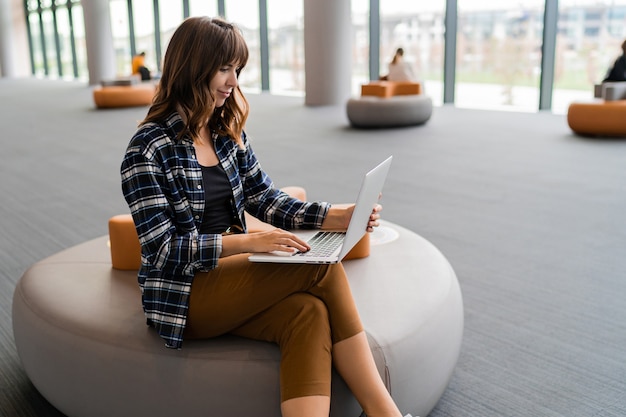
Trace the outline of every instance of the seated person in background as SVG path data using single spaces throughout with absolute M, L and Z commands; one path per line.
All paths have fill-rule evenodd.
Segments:
M 626 39 L 621 46 L 622 50 L 622 54 L 616 59 L 612 67 L 608 71 L 602 82 L 626 81 Z
M 132 75 L 139 74 L 142 81 L 149 80 L 151 79 L 151 73 L 149 69 L 145 65 L 145 52 L 141 52 L 141 53 L 134 56 L 132 60 Z
M 409 63 L 405 62 L 403 57 L 404 53 L 403 48 L 398 48 L 396 51 L 392 60 L 389 64 L 389 68 L 387 76 L 380 78 L 388 81 L 417 81 L 416 77 Z

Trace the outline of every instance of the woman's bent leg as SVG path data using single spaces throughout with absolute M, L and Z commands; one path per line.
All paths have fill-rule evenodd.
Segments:
M 400 412 L 383 382 L 377 369 L 365 332 L 360 333 L 337 343 L 333 346 L 333 362 L 338 372 L 342 377 L 365 412 L 368 417 L 394 417 L 401 416 Z
M 196 274 L 192 286 L 184 338 L 208 338 L 227 333 L 245 323 L 256 315 L 290 295 L 299 292 L 307 292 L 321 299 L 328 308 L 332 332 L 333 343 L 354 335 L 363 329 L 342 264 L 330 265 L 304 265 L 264 264 L 248 262 L 246 253 L 221 259 L 219 267 L 209 272 Z
M 293 293 L 305 291 L 316 282 L 323 273 L 319 268 L 306 268 L 306 265 L 284 265 L 252 263 L 247 260 L 248 255 L 242 254 L 220 259 L 218 267 L 208 272 L 196 274 L 192 285 L 186 326 L 184 335 L 185 339 L 196 338 L 208 338 L 228 333 Z
M 400 415 L 378 374 L 342 265 L 292 265 L 258 264 L 247 262 L 247 255 L 238 255 L 220 260 L 220 267 L 210 272 L 197 275 L 192 286 L 186 338 L 205 338 L 227 333 L 231 333 L 254 339 L 277 342 L 281 348 L 281 398 L 285 417 L 307 409 L 315 417 L 321 409 L 323 415 L 328 415 L 330 388 L 331 350 L 335 365 L 363 407 L 373 416 L 393 416 Z M 319 340 L 320 334 L 329 337 L 327 342 Z
M 328 317 L 328 312 L 323 302 L 310 294 L 302 293 L 296 293 L 284 299 L 231 332 L 233 334 L 253 339 L 274 342 L 279 345 L 281 353 L 280 375 L 281 389 L 281 401 L 285 401 L 295 398 L 311 396 L 321 396 L 330 397 L 330 387 L 332 364 L 332 348 L 331 333 Z
M 258 340 L 271 341 L 280 345 L 282 353 L 281 365 L 282 393 L 283 400 L 304 396 L 319 395 L 330 396 L 331 352 L 333 341 L 332 324 L 342 336 L 358 333 L 362 328 L 343 269 L 340 265 L 292 265 L 258 264 L 249 262 L 246 255 L 223 258 L 219 267 L 212 271 L 195 275 L 192 287 L 185 338 L 207 338 L 226 333 L 236 334 Z M 331 316 L 325 299 L 306 292 L 314 288 L 335 307 Z
M 330 409 L 330 397 L 322 396 L 309 396 L 305 397 L 301 397 L 295 398 L 282 402 L 281 407 L 282 417 L 301 417 L 305 416 L 310 417 L 328 417 Z

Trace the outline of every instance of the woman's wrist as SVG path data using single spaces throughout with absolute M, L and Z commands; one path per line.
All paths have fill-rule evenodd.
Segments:
M 246 247 L 248 240 L 249 235 L 246 232 L 241 234 L 237 234 L 222 236 L 222 251 L 219 257 L 223 257 L 251 251 Z
M 353 209 L 354 205 L 352 204 L 333 204 L 329 209 L 327 214 L 322 224 L 321 228 L 328 230 L 343 230 L 347 229 Z

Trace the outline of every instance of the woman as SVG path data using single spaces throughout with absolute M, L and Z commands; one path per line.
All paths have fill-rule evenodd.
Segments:
M 621 44 L 622 54 L 617 58 L 613 64 L 609 69 L 605 77 L 602 82 L 617 82 L 626 81 L 626 40 Z
M 403 59 L 404 53 L 403 48 L 398 48 L 389 64 L 388 73 L 386 80 L 391 81 L 416 81 L 416 78 L 410 65 Z
M 167 347 L 180 349 L 184 339 L 209 338 L 228 333 L 277 343 L 281 350 L 281 409 L 283 416 L 329 416 L 331 365 L 335 366 L 369 416 L 402 416 L 378 375 L 342 265 L 287 265 L 250 263 L 247 259 L 249 252 L 307 251 L 307 244 L 285 229 L 304 228 L 338 229 L 347 227 L 353 207 L 332 207 L 329 203 L 299 201 L 277 189 L 262 169 L 243 130 L 248 113 L 248 104 L 238 85 L 238 77 L 248 60 L 248 49 L 240 31 L 224 20 L 193 16 L 185 20 L 172 36 L 164 60 L 162 76 L 153 104 L 129 144 L 121 168 L 122 188 L 132 214 L 142 246 L 142 265 L 138 276 L 146 318 L 166 342 Z M 265 232 L 246 234 L 244 210 L 278 228 Z M 377 205 L 370 217 L 368 231 L 377 226 L 381 207 Z
M 141 52 L 133 57 L 132 62 L 132 75 L 140 75 L 142 81 L 150 80 L 152 78 L 150 70 L 145 66 L 145 52 Z

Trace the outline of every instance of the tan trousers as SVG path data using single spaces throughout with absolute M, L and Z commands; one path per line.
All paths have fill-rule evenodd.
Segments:
M 299 265 L 252 263 L 247 260 L 248 254 L 240 254 L 220 259 L 218 267 L 210 272 L 196 274 L 192 286 L 187 323 L 184 335 L 186 339 L 209 338 L 228 333 L 253 339 L 277 343 L 281 352 L 280 379 L 281 383 L 281 401 L 304 396 L 317 395 L 330 396 L 330 388 L 332 361 L 332 345 L 364 330 L 342 265 Z

